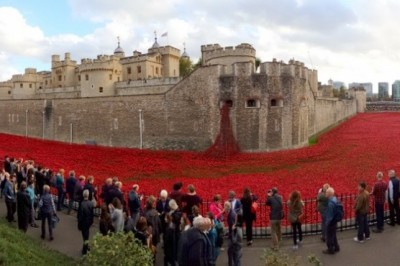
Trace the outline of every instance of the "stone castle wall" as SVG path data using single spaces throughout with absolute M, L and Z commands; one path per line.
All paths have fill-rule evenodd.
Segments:
M 261 64 L 260 73 L 255 73 L 253 63 L 236 63 L 232 65 L 209 65 L 199 68 L 182 80 L 169 79 L 162 81 L 152 81 L 138 88 L 138 84 L 116 83 L 117 96 L 80 98 L 73 97 L 77 91 L 72 88 L 43 89 L 42 99 L 0 100 L 0 123 L 2 132 L 27 136 L 67 142 L 82 143 L 92 140 L 101 145 L 112 146 L 139 147 L 140 143 L 139 118 L 139 109 L 143 114 L 144 123 L 143 142 L 145 148 L 160 149 L 205 150 L 212 144 L 219 132 L 220 122 L 220 107 L 224 104 L 231 104 L 230 115 L 233 131 L 241 149 L 248 152 L 268 151 L 293 148 L 307 145 L 310 136 L 365 109 L 365 92 L 355 91 L 352 99 L 343 100 L 320 97 L 317 71 L 307 69 L 302 63 L 294 61 L 287 63 L 274 61 Z M 49 99 L 53 96 L 61 94 L 68 97 Z
M 1 128 L 1 132 L 20 135 L 25 135 L 27 130 L 30 137 L 43 138 L 66 142 L 71 141 L 71 123 L 72 125 L 72 142 L 77 143 L 84 143 L 90 139 L 101 145 L 112 146 L 139 147 L 140 142 L 139 121 L 139 110 L 143 111 L 144 125 L 144 147 L 156 149 L 179 149 L 200 150 L 209 146 L 218 132 L 219 118 L 217 95 L 213 90 L 218 84 L 218 76 L 222 66 L 213 66 L 200 69 L 164 93 L 113 97 L 97 97 L 74 99 L 68 99 L 4 100 L 0 101 L 0 124 L 5 125 Z M 203 79 L 206 75 L 209 79 Z
M 314 133 L 317 133 L 331 126 L 336 124 L 341 121 L 357 113 L 357 107 L 356 100 L 340 100 L 333 98 L 321 98 L 316 101 L 316 120 L 315 125 L 316 125 Z

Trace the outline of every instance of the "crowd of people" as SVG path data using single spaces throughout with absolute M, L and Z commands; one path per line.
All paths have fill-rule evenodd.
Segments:
M 378 172 L 376 176 L 377 180 L 373 185 L 370 193 L 367 189 L 367 184 L 363 181 L 358 184 L 358 194 L 355 201 L 354 209 L 357 226 L 357 235 L 353 240 L 358 243 L 362 244 L 366 241 L 370 240 L 370 233 L 368 215 L 370 212 L 370 195 L 374 200 L 374 206 L 376 218 L 376 227 L 371 231 L 375 233 L 382 233 L 384 229 L 385 211 L 384 205 L 387 201 L 389 208 L 389 219 L 388 224 L 391 226 L 400 225 L 400 210 L 399 206 L 400 194 L 400 182 L 394 170 L 389 170 L 388 175 L 389 181 L 385 183 L 383 172 Z M 337 228 L 337 224 L 343 217 L 343 207 L 335 196 L 334 189 L 326 183 L 320 190 L 317 197 L 318 205 L 318 210 L 321 214 L 322 220 L 321 226 L 322 230 L 321 240 L 326 243 L 327 249 L 322 252 L 332 255 L 340 251 L 340 247 L 336 236 Z
M 80 176 L 76 179 L 74 170 L 69 172 L 69 176 L 65 181 L 64 174 L 64 169 L 60 169 L 56 172 L 36 164 L 31 160 L 15 159 L 5 155 L 3 171 L 0 174 L 0 198 L 4 197 L 7 210 L 6 220 L 11 223 L 18 220 L 18 228 L 26 233 L 29 226 L 37 228 L 36 220 L 41 220 L 41 238 L 46 239 L 46 231 L 48 231 L 50 241 L 54 240 L 53 230 L 56 224 L 59 220 L 57 212 L 61 211 L 64 206 L 64 199 L 66 194 L 68 197 L 68 213 L 70 213 L 75 204 L 79 206 L 77 215 L 79 228 L 82 232 L 83 240 L 89 240 L 89 229 L 93 222 L 93 211 L 96 206 L 96 201 L 97 197 L 95 188 L 93 185 L 94 179 L 91 175 L 86 180 L 85 176 Z M 53 187 L 57 192 L 57 199 L 56 204 L 50 187 Z M 84 244 L 82 250 L 83 255 L 87 252 L 88 246 Z M 17 220 L 14 218 L 17 213 Z M 86 201 L 90 201 L 89 205 Z
M 229 191 L 225 202 L 220 194 L 216 195 L 208 206 L 208 212 L 201 214 L 202 199 L 196 192 L 195 185 L 189 184 L 184 192 L 183 183 L 175 183 L 170 192 L 164 189 L 160 191 L 158 197 L 153 196 L 143 197 L 138 184 L 134 184 L 130 191 L 122 191 L 123 186 L 117 177 L 106 179 L 99 192 L 94 185 L 94 177 L 77 176 L 73 170 L 68 173 L 68 177 L 64 177 L 65 170 L 61 169 L 55 172 L 37 165 L 32 161 L 15 160 L 6 156 L 4 162 L 4 171 L 0 174 L 1 182 L 1 197 L 4 197 L 7 209 L 7 220 L 11 223 L 15 221 L 15 212 L 18 218 L 18 228 L 26 232 L 29 226 L 38 227 L 34 220 L 41 220 L 42 239 L 46 239 L 46 222 L 50 241 L 54 239 L 53 234 L 54 222 L 58 212 L 65 208 L 68 214 L 77 209 L 78 228 L 81 232 L 83 241 L 82 254 L 86 254 L 90 249 L 87 241 L 94 218 L 94 209 L 98 206 L 101 211 L 99 222 L 99 232 L 104 235 L 119 232 L 132 232 L 142 245 L 150 250 L 155 256 L 158 246 L 162 246 L 164 253 L 164 265 L 215 265 L 218 257 L 224 249 L 223 242 L 227 240 L 227 252 L 229 265 L 240 265 L 242 255 L 243 227 L 245 227 L 247 246 L 253 245 L 253 224 L 256 219 L 259 201 L 257 196 L 251 193 L 250 188 L 244 188 L 242 196 L 237 198 L 235 191 Z M 360 182 L 354 208 L 358 225 L 358 233 L 354 240 L 360 244 L 370 239 L 368 215 L 370 211 L 370 194 L 374 197 L 377 225 L 373 232 L 380 233 L 384 230 L 384 203 L 388 201 L 390 213 L 390 225 L 400 224 L 400 212 L 399 208 L 400 186 L 394 171 L 389 170 L 389 183 L 383 182 L 383 173 L 378 171 L 377 180 L 369 194 L 366 182 Z M 318 192 L 317 199 L 318 207 L 321 217 L 321 240 L 326 243 L 327 248 L 323 253 L 334 254 L 341 250 L 336 236 L 337 224 L 344 216 L 343 206 L 335 196 L 335 190 L 326 183 Z M 278 189 L 274 187 L 267 191 L 265 203 L 269 208 L 272 250 L 278 250 L 282 239 L 281 224 L 285 217 L 283 197 L 278 193 Z M 287 203 L 287 220 L 291 223 L 294 250 L 298 249 L 303 240 L 304 206 L 300 192 L 296 190 L 289 195 Z M 55 204 L 51 191 L 52 186 L 56 192 L 57 200 Z

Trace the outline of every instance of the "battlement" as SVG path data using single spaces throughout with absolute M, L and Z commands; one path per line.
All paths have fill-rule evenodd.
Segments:
M 12 75 L 10 82 L 31 82 L 36 81 L 37 77 L 42 75 L 40 71 L 39 74 L 36 69 L 37 68 L 26 68 L 24 74 L 16 74 Z
M 285 76 L 298 77 L 308 79 L 317 75 L 317 71 L 308 69 L 303 62 L 297 61 L 293 59 L 286 63 L 282 61 L 278 61 L 274 58 L 271 62 L 265 62 L 260 65 L 260 74 L 266 74 L 270 76 Z
M 52 55 L 52 68 L 55 68 L 65 66 L 72 66 L 72 67 L 76 66 L 77 62 L 75 60 L 71 60 L 71 55 L 68 51 L 64 56 L 64 60 L 60 60 L 60 55 Z
M 141 62 L 146 60 L 150 57 L 149 56 L 148 54 L 141 54 L 140 52 L 136 51 L 134 51 L 133 56 L 125 57 L 120 59 L 121 64 L 125 64 L 132 63 Z
M 245 43 L 241 43 L 243 44 L 238 45 L 235 47 L 232 46 L 222 47 L 218 44 L 214 44 L 202 45 L 201 47 L 201 51 L 203 55 L 224 55 L 226 56 L 231 54 L 238 55 L 251 55 L 255 56 L 256 52 L 256 51 L 252 46 L 252 45 Z
M 11 80 L 6 81 L 0 82 L 0 88 L 12 88 L 13 86 L 13 84 Z
M 218 44 L 214 44 L 202 45 L 201 48 L 203 63 L 203 65 L 214 64 L 223 64 L 227 65 L 232 64 L 238 62 L 255 62 L 256 51 L 251 45 L 246 43 L 241 44 L 234 47 L 232 46 L 222 47 Z
M 16 74 L 12 75 L 12 80 L 14 81 L 18 81 L 23 79 L 23 75 L 21 74 Z
M 97 58 L 94 59 L 86 58 L 81 59 L 81 65 L 86 65 L 90 64 L 101 63 L 113 61 L 117 61 L 120 59 L 116 56 L 112 55 L 111 56 L 107 55 L 98 55 Z
M 36 68 L 25 68 L 25 74 L 36 74 L 37 72 Z
M 25 82 L 34 83 L 39 81 L 43 79 L 44 75 L 40 73 L 37 73 L 35 68 L 29 68 L 25 69 L 25 74 L 17 74 L 13 75 L 11 80 L 9 81 L 14 83 L 17 82 Z
M 51 71 L 40 71 L 36 73 L 44 77 L 51 77 L 51 73 L 52 75 Z
M 168 54 L 180 57 L 180 50 L 174 47 L 167 45 L 168 46 L 163 46 L 156 48 L 149 48 L 148 51 L 149 55 L 151 53 L 156 53 L 158 52 L 163 55 L 168 55 Z
M 102 70 L 112 70 L 115 68 L 116 64 L 119 60 L 119 58 L 113 55 L 112 56 L 106 55 L 98 55 L 96 59 L 91 59 L 87 58 L 85 59 L 81 59 L 81 65 L 79 66 L 79 70 L 81 71 Z

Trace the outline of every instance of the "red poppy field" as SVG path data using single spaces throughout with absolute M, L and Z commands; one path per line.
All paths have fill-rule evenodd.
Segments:
M 93 175 L 98 185 L 102 184 L 105 178 L 116 176 L 123 182 L 125 191 L 129 190 L 132 184 L 136 183 L 140 184 L 140 190 L 147 195 L 156 194 L 162 189 L 170 191 L 173 183 L 181 180 L 185 185 L 194 184 L 199 195 L 206 200 L 210 200 L 214 194 L 219 193 L 225 198 L 229 190 L 235 190 L 239 195 L 245 186 L 249 187 L 260 199 L 264 199 L 267 190 L 275 185 L 286 200 L 291 191 L 296 190 L 301 191 L 303 198 L 315 197 L 316 192 L 323 183 L 329 182 L 338 193 L 355 193 L 359 180 L 366 180 L 370 186 L 375 179 L 376 172 L 380 170 L 386 173 L 389 168 L 399 169 L 400 125 L 400 113 L 369 113 L 357 115 L 319 138 L 318 144 L 300 149 L 269 153 L 237 154 L 228 158 L 221 159 L 211 158 L 201 153 L 169 151 L 156 151 L 67 144 L 0 134 L 0 156 L 8 155 L 16 158 L 33 159 L 37 163 L 53 169 L 63 168 L 67 171 L 74 169 L 78 175 Z

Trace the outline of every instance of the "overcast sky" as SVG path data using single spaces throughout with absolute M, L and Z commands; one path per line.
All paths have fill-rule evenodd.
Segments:
M 0 80 L 6 80 L 16 73 L 22 73 L 26 67 L 34 67 L 40 70 L 49 70 L 51 55 L 71 52 L 73 59 L 78 61 L 82 58 L 93 58 L 100 54 L 112 54 L 119 35 L 124 52 L 129 55 L 135 50 L 146 52 L 154 40 L 154 30 L 158 32 L 160 45 L 170 44 L 182 50 L 185 41 L 188 54 L 195 60 L 200 56 L 200 48 L 201 44 L 218 43 L 224 46 L 234 46 L 243 42 L 252 44 L 257 51 L 257 56 L 264 61 L 270 61 L 274 58 L 285 61 L 294 58 L 319 71 L 319 80 L 324 84 L 331 78 L 336 81 L 353 82 L 373 82 L 377 92 L 377 81 L 386 81 L 390 83 L 400 78 L 400 37 L 398 33 L 400 1 L 394 0 L 369 1 L 365 0 L 188 0 L 116 0 L 0 0 Z M 160 34 L 168 32 L 168 37 L 161 38 Z

